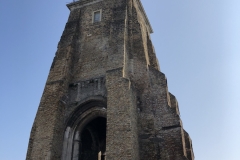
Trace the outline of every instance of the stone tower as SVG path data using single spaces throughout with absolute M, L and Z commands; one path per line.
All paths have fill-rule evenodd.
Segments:
M 177 99 L 168 90 L 166 77 L 160 70 L 157 58 L 149 35 L 153 32 L 140 0 L 80 0 L 67 5 L 70 11 L 70 15 L 59 43 L 50 71 L 31 132 L 26 160 L 151 160 L 194 160 L 191 140 L 187 132 L 183 129 L 179 114 Z

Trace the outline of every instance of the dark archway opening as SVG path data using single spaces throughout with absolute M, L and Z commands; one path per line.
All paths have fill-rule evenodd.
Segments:
M 79 148 L 80 150 L 80 155 L 79 160 L 105 160 L 106 144 L 106 118 L 101 117 L 97 117 L 99 118 L 96 118 L 87 124 L 83 129 L 81 133 L 81 144 Z

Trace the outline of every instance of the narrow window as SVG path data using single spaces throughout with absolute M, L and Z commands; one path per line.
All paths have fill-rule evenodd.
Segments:
M 100 10 L 98 11 L 93 12 L 93 23 L 98 22 L 102 21 L 101 20 L 101 11 Z

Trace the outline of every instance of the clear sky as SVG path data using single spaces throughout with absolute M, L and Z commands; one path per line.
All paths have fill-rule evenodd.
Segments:
M 160 64 L 161 70 L 168 78 L 169 91 L 177 97 L 184 127 L 189 133 L 193 141 L 195 160 L 240 160 L 240 37 L 240 0 L 141 0 L 154 30 L 152 38 Z M 69 11 L 65 5 L 72 1 L 56 0 L 43 0 L 39 1 L 33 0 L 13 0 L 9 1 L 0 0 L 0 89 L 0 160 L 25 160 L 30 131 L 36 113 L 46 80 L 58 43 L 68 17 Z

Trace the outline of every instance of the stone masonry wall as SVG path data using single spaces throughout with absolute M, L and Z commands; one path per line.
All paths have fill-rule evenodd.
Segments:
M 107 72 L 107 90 L 110 94 L 108 95 L 107 123 L 107 159 L 112 160 L 117 160 L 121 159 L 128 160 L 138 160 L 139 158 L 137 127 L 137 117 L 136 98 L 134 90 L 131 85 L 131 83 L 128 79 L 122 78 L 122 68 L 117 69 L 113 70 Z
M 73 54 L 75 51 L 75 43 L 77 35 L 76 28 L 78 28 L 78 25 L 66 25 L 65 31 L 62 36 L 58 46 L 58 50 L 54 58 L 50 71 L 46 84 L 34 122 L 32 131 L 30 137 L 30 141 L 29 145 L 26 160 L 41 160 L 60 159 L 61 157 L 64 129 L 64 118 L 66 106 L 65 105 L 64 98 L 68 93 L 68 88 L 70 80 L 72 77 L 71 73 L 72 65 Z M 77 10 L 70 14 L 70 19 L 79 19 L 78 12 Z M 72 30 L 75 32 L 66 32 Z
M 67 5 L 70 10 L 69 18 L 62 35 L 51 68 L 32 129 L 28 147 L 27 160 L 61 160 L 71 160 L 72 156 L 71 145 L 69 151 L 62 148 L 68 148 L 68 140 L 73 144 L 74 128 L 71 128 L 71 136 L 68 136 L 67 141 L 64 140 L 64 132 L 68 130 L 68 124 L 78 122 L 77 119 L 91 111 L 88 107 L 98 106 L 99 114 L 107 113 L 107 129 L 106 160 L 116 160 L 120 159 L 129 160 L 194 160 L 191 140 L 187 132 L 183 130 L 183 126 L 181 120 L 177 101 L 175 96 L 169 93 L 165 75 L 161 72 L 151 40 L 150 36 L 152 30 L 141 4 L 140 0 L 82 0 L 71 3 Z M 100 22 L 93 23 L 93 13 L 100 10 L 102 18 Z M 73 124 L 78 128 L 82 124 Z M 97 105 L 98 101 L 105 104 Z M 64 156 L 61 154 L 64 150 Z

